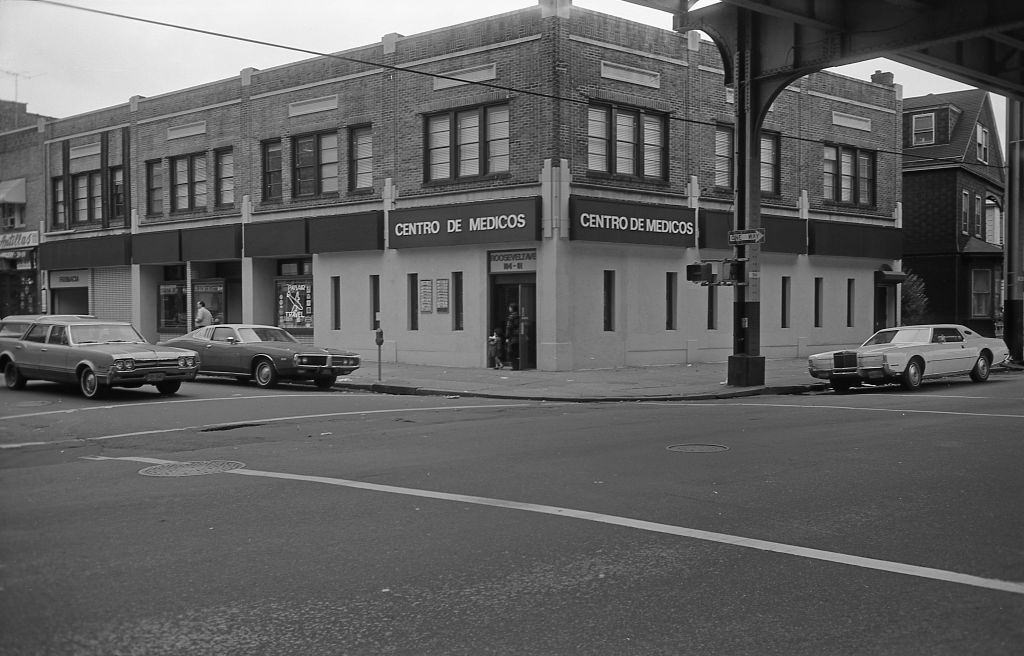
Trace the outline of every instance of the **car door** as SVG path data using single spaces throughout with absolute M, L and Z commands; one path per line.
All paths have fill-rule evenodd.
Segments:
M 50 324 L 33 324 L 22 340 L 20 340 L 15 348 L 15 359 L 18 367 L 24 376 L 50 379 L 43 365 L 44 349 L 46 338 L 50 328 Z
M 40 368 L 46 372 L 46 376 L 53 379 L 74 380 L 73 372 L 69 371 L 68 357 L 69 353 L 69 345 L 67 327 L 63 325 L 53 325 L 47 337 L 45 344 L 40 345 L 40 354 L 39 358 Z
M 202 364 L 202 370 L 221 373 L 248 373 L 240 368 L 240 353 L 241 347 L 238 343 L 238 337 L 236 332 L 233 328 L 224 326 L 214 326 L 208 334 L 210 339 L 200 352 Z
M 926 373 L 930 375 L 942 375 L 961 371 L 961 361 L 965 358 L 963 337 L 955 328 L 947 327 L 935 327 L 932 332 L 932 337 L 928 349 L 926 368 Z
M 973 367 L 979 354 L 979 350 L 976 343 L 967 340 L 964 334 L 958 328 L 952 327 L 942 329 L 946 334 L 946 344 L 950 346 L 951 354 L 950 372 L 969 372 Z

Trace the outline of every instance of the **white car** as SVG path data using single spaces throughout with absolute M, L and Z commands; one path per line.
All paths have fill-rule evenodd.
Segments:
M 916 390 L 923 379 L 968 374 L 974 382 L 983 382 L 988 379 L 992 366 L 1000 366 L 1009 360 L 1009 349 L 1002 339 L 984 337 L 961 325 L 951 324 L 930 324 L 888 328 L 878 331 L 860 346 L 853 349 L 826 352 L 809 356 L 809 374 L 815 378 L 828 379 L 836 392 L 844 392 L 863 383 L 877 384 L 899 382 L 906 390 Z

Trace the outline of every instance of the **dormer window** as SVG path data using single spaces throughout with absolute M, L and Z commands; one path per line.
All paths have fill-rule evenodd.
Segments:
M 935 144 L 935 113 L 926 113 L 912 116 L 912 146 Z
M 989 145 L 989 131 L 981 125 L 979 123 L 976 127 L 976 154 L 977 160 L 983 163 L 988 163 Z

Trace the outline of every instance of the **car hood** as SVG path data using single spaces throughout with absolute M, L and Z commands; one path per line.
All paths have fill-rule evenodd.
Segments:
M 196 351 L 169 346 L 146 344 L 113 342 L 109 343 L 83 344 L 78 348 L 108 354 L 112 357 L 125 357 L 151 359 L 167 359 L 190 355 L 195 357 Z
M 283 355 L 306 354 L 327 354 L 341 356 L 355 356 L 355 354 L 350 352 L 334 348 L 317 347 L 312 345 L 299 343 L 294 344 L 281 342 L 262 342 L 258 343 L 245 343 L 240 346 L 270 354 Z
M 924 343 L 892 343 L 869 345 L 871 346 L 857 346 L 846 349 L 819 353 L 808 356 L 811 358 L 821 358 L 832 357 L 835 353 L 854 352 L 861 354 L 881 353 L 890 352 L 908 349 L 920 348 Z

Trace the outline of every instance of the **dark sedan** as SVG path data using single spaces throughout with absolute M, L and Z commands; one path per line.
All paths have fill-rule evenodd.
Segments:
M 199 353 L 201 374 L 233 377 L 241 381 L 253 380 L 261 388 L 273 387 L 279 380 L 312 380 L 318 388 L 326 389 L 332 386 L 339 375 L 347 375 L 360 367 L 360 355 L 339 349 L 318 347 L 300 342 L 290 333 L 278 327 L 253 324 L 218 324 L 197 329 L 185 335 L 163 342 L 170 346 L 192 349 Z

